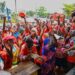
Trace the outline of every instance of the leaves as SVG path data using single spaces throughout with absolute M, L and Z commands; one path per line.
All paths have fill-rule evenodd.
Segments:
M 26 12 L 27 15 L 31 17 L 35 15 L 35 12 L 31 10 L 30 10 Z
M 36 16 L 40 17 L 44 18 L 48 16 L 48 15 L 47 11 L 45 7 L 42 6 L 37 9 L 35 10 L 37 11 L 33 11 L 31 10 L 27 11 L 27 15 L 33 17 L 31 16 L 38 15 Z
M 75 5 L 73 4 L 64 4 L 64 9 L 63 7 L 64 12 L 67 17 L 70 17 L 73 10 L 74 12 L 75 8 Z
M 12 21 L 15 22 L 16 22 L 16 17 L 14 16 L 19 15 L 17 13 L 13 12 L 11 15 Z
M 36 10 L 36 14 L 40 17 L 44 18 L 48 16 L 48 14 L 46 8 L 45 8 L 42 6 Z
M 5 1 L 3 2 L 1 2 L 0 5 L 0 12 L 4 13 L 5 9 L 5 5 L 6 5 Z
M 6 8 L 7 14 L 8 17 L 11 13 L 11 10 L 8 8 Z

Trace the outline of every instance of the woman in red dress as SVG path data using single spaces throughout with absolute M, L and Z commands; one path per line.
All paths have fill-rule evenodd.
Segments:
M 0 55 L 4 62 L 4 69 L 8 69 L 11 68 L 12 64 L 13 57 L 12 48 L 13 43 L 10 44 L 9 41 L 8 39 L 8 41 L 4 41 L 4 46 L 3 51 L 0 52 Z

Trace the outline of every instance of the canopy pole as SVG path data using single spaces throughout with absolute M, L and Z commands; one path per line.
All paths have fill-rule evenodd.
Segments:
M 6 21 L 6 17 L 3 17 L 3 33 L 5 31 L 5 27 Z
M 15 0 L 15 17 L 17 23 L 17 1 Z

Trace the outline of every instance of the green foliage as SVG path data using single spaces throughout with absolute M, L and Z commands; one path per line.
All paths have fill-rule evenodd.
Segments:
M 16 20 L 12 19 L 11 21 L 12 23 L 16 23 Z
M 16 21 L 16 17 L 18 14 L 14 12 L 11 14 L 12 21 L 16 22 L 14 21 Z
M 27 15 L 31 17 L 35 15 L 35 12 L 31 10 L 30 10 L 26 12 Z
M 37 9 L 35 10 L 37 11 L 34 11 L 30 10 L 26 12 L 27 15 L 33 17 L 31 16 L 38 15 L 36 16 L 40 17 L 44 18 L 48 16 L 48 15 L 47 11 L 45 7 L 42 6 Z
M 74 12 L 75 8 L 75 5 L 73 4 L 64 4 L 64 9 L 63 7 L 64 12 L 67 17 L 70 17 L 73 10 Z
M 0 12 L 4 13 L 6 3 L 4 2 L 6 1 L 0 3 Z
M 44 18 L 48 16 L 48 14 L 46 8 L 45 8 L 42 6 L 36 10 L 37 17 L 38 16 Z
M 0 20 L 0 23 L 3 23 L 3 20 Z
M 6 8 L 7 13 L 6 11 L 7 15 L 8 17 L 11 13 L 11 10 L 8 8 Z
M 3 23 L 3 20 L 0 20 L 0 23 Z M 6 23 L 8 23 L 8 20 L 6 20 Z

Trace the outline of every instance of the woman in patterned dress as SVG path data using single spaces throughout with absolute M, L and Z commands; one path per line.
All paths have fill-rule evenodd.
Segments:
M 44 45 L 42 51 L 42 55 L 46 57 L 47 59 L 47 61 L 43 64 L 41 66 L 41 75 L 54 75 L 54 71 L 53 73 L 55 65 L 55 58 L 56 44 L 55 37 L 53 35 L 49 35 L 51 36 L 47 38 L 44 40 Z

